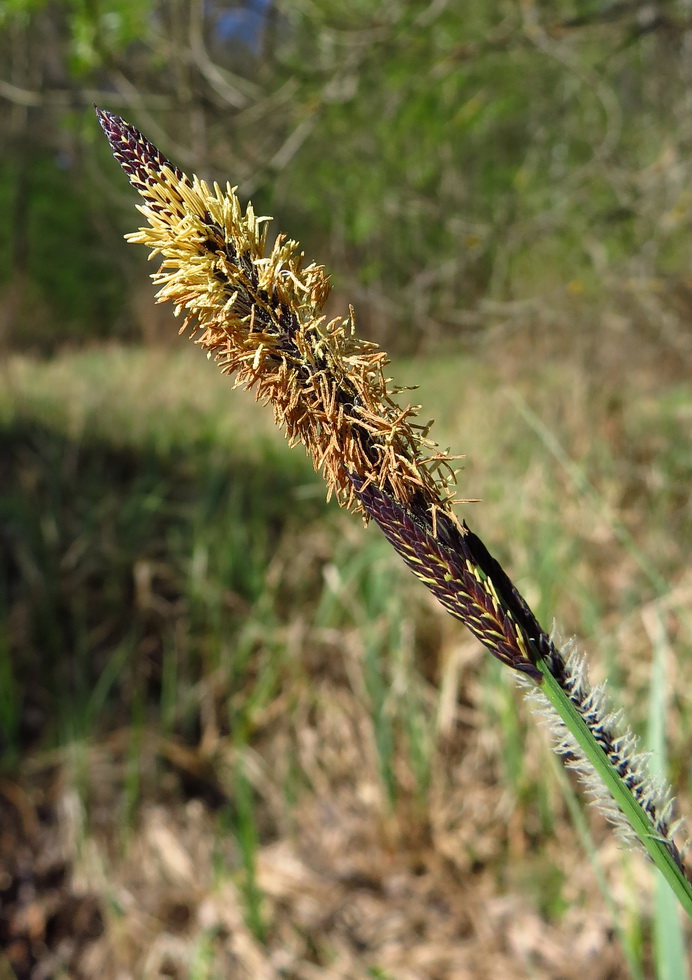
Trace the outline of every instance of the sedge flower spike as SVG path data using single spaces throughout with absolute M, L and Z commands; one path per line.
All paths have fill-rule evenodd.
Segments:
M 323 311 L 331 287 L 323 266 L 305 263 L 297 243 L 280 235 L 267 249 L 267 217 L 257 217 L 249 204 L 244 212 L 234 190 L 185 175 L 135 128 L 111 112 L 95 110 L 116 159 L 144 202 L 138 208 L 148 223 L 126 239 L 146 246 L 163 261 L 153 279 L 159 287 L 157 302 L 170 301 L 184 320 L 181 328 L 239 385 L 254 390 L 258 400 L 271 406 L 291 445 L 301 442 L 340 504 L 374 520 L 404 561 L 452 615 L 463 622 L 494 656 L 516 671 L 538 698 L 535 706 L 553 720 L 558 752 L 574 766 L 624 841 L 638 840 L 662 870 L 691 915 L 692 889 L 672 835 L 672 805 L 668 786 L 647 776 L 646 765 L 629 733 L 620 734 L 602 690 L 589 687 L 582 659 L 560 651 L 482 541 L 454 515 L 455 458 L 439 450 L 417 418 L 418 406 L 400 406 L 395 398 L 405 389 L 392 388 L 384 374 L 389 359 L 376 345 L 357 338 L 353 314 L 328 321 Z
M 244 214 L 232 186 L 223 189 L 182 173 L 133 127 L 109 112 L 96 110 L 115 157 L 144 201 L 138 208 L 149 224 L 126 239 L 145 245 L 164 260 L 153 280 L 159 285 L 158 302 L 170 301 L 185 317 L 181 331 L 191 330 L 195 340 L 238 384 L 255 390 L 258 400 L 273 405 L 275 419 L 292 445 L 301 441 L 339 503 L 374 519 L 409 565 L 453 615 L 462 620 L 500 660 L 538 680 L 537 649 L 549 649 L 549 641 L 504 574 L 467 527 L 459 523 L 452 510 L 454 475 L 452 459 L 427 438 L 428 427 L 416 424 L 417 407 L 398 405 L 383 373 L 387 354 L 356 336 L 353 315 L 327 322 L 323 312 L 330 287 L 322 265 L 305 265 L 297 244 L 279 235 L 267 257 L 267 218 L 256 217 L 250 204 Z

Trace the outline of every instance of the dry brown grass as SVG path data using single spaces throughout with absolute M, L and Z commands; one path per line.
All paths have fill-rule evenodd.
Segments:
M 66 877 L 53 889 L 41 882 L 16 927 L 20 935 L 33 931 L 35 950 L 45 938 L 49 947 L 31 976 L 56 976 L 59 963 L 74 977 L 148 977 L 347 978 L 377 976 L 402 978 L 579 977 L 587 968 L 596 979 L 627 976 L 608 913 L 594 894 L 593 875 L 580 858 L 579 845 L 557 802 L 558 839 L 540 840 L 540 857 L 531 833 L 532 812 L 520 810 L 498 778 L 502 740 L 489 736 L 481 718 L 472 726 L 472 708 L 439 747 L 429 798 L 422 804 L 403 803 L 391 810 L 383 796 L 367 707 L 346 687 L 325 680 L 314 693 L 314 710 L 299 710 L 269 731 L 259 733 L 255 746 L 244 754 L 265 833 L 255 861 L 267 937 L 262 942 L 248 929 L 237 849 L 230 836 L 220 834 L 216 808 L 176 791 L 172 800 L 153 779 L 156 757 L 171 755 L 152 732 L 143 739 L 141 764 L 152 771 L 151 785 L 124 844 L 112 822 L 124 773 L 116 737 L 84 753 L 90 803 L 87 815 L 68 758 L 60 766 L 49 814 L 50 827 L 36 826 L 37 852 L 30 858 L 36 875 L 49 850 L 57 850 Z M 308 784 L 289 812 L 282 789 L 284 761 L 294 753 Z M 545 915 L 543 888 L 560 891 L 569 908 L 560 916 Z M 222 741 L 214 752 L 214 772 L 222 787 L 232 751 Z M 606 849 L 603 859 L 612 875 L 619 876 L 619 857 Z M 48 927 L 65 933 L 55 946 Z M 37 773 L 30 781 L 36 787 L 46 783 Z M 53 917 L 58 906 L 65 910 L 62 920 Z M 483 696 L 472 688 L 468 700 Z M 648 890 L 645 872 L 639 882 Z

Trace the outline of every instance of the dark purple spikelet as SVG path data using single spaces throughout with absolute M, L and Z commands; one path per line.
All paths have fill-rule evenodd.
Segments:
M 134 127 L 118 116 L 94 105 L 97 117 L 111 148 L 115 158 L 127 176 L 131 184 L 150 204 L 156 210 L 161 210 L 162 204 L 152 192 L 160 182 L 160 174 L 167 169 L 179 183 L 188 181 L 183 172 L 168 160 L 154 144 L 149 141 Z M 183 213 L 176 209 L 178 214 Z
M 166 166 L 180 180 L 184 174 L 163 155 L 159 149 L 149 141 L 134 127 L 118 116 L 106 110 L 95 107 L 98 120 L 107 138 L 116 159 L 127 174 L 145 185 L 150 182 L 151 167 L 161 169 Z
M 416 520 L 414 509 L 403 507 L 372 484 L 366 486 L 356 477 L 352 477 L 358 496 L 364 507 L 408 566 L 436 597 L 450 614 L 464 623 L 492 654 L 508 666 L 521 671 L 539 683 L 542 676 L 535 662 L 551 644 L 526 604 L 516 591 L 496 560 L 492 558 L 480 541 L 465 525 L 458 526 L 441 514 L 439 520 L 445 526 L 434 529 L 424 520 Z

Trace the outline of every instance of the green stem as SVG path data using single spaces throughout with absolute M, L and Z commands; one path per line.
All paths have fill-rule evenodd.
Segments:
M 542 691 L 551 703 L 579 745 L 586 759 L 591 763 L 656 866 L 661 872 L 689 916 L 692 917 L 692 883 L 678 866 L 664 843 L 655 835 L 649 816 L 627 787 L 605 754 L 579 712 L 555 678 L 549 671 L 546 663 L 540 658 L 537 665 L 543 674 Z

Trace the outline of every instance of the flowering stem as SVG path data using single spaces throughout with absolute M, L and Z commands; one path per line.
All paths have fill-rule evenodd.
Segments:
M 398 554 L 452 616 L 464 623 L 492 654 L 523 678 L 528 698 L 547 719 L 557 740 L 555 748 L 577 772 L 624 843 L 639 843 L 662 872 L 687 913 L 692 916 L 692 888 L 675 841 L 672 792 L 663 780 L 652 777 L 630 731 L 619 732 L 619 715 L 610 711 L 603 688 L 588 685 L 584 657 L 557 648 L 499 563 L 480 540 L 454 513 L 454 459 L 428 439 L 428 427 L 415 422 L 418 406 L 400 406 L 385 374 L 386 354 L 356 336 L 353 310 L 346 318 L 327 321 L 323 312 L 331 284 L 321 265 L 305 265 L 297 244 L 279 235 L 267 256 L 266 218 L 257 217 L 249 204 L 244 214 L 233 187 L 212 186 L 183 173 L 131 125 L 107 111 L 96 111 L 118 163 L 145 202 L 138 208 L 149 223 L 127 239 L 145 245 L 164 260 L 154 279 L 159 285 L 158 301 L 172 301 L 194 340 L 239 385 L 254 389 L 258 400 L 270 404 L 291 445 L 301 442 L 339 503 L 376 522 Z
M 687 914 L 692 918 L 692 883 L 686 876 L 676 857 L 677 852 L 672 852 L 668 841 L 660 838 L 654 833 L 650 817 L 629 788 L 621 775 L 598 743 L 591 728 L 586 723 L 583 716 L 543 660 L 539 660 L 537 665 L 542 675 L 541 692 L 549 701 L 577 743 L 583 755 L 589 762 L 612 797 L 648 854 L 668 882 Z

